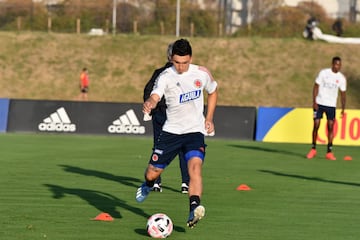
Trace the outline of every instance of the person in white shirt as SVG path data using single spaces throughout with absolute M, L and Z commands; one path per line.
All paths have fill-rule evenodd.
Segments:
M 162 130 L 163 125 L 166 119 L 166 102 L 165 97 L 162 97 L 160 101 L 158 102 L 156 108 L 152 109 L 148 119 L 152 121 L 153 129 L 153 142 L 156 142 Z M 145 101 L 149 98 L 154 86 L 157 79 L 161 72 L 173 65 L 171 61 L 172 55 L 172 51 L 173 43 L 169 43 L 167 50 L 167 63 L 163 67 L 156 69 L 150 79 L 147 83 L 144 89 L 143 100 Z M 181 186 L 181 193 L 186 194 L 188 193 L 189 176 L 186 162 L 185 162 L 182 150 L 179 154 L 179 163 L 182 181 Z M 153 187 L 153 191 L 162 192 L 162 179 L 160 175 L 155 182 Z M 147 117 L 146 115 L 145 121 Z
M 337 56 L 332 58 L 332 67 L 330 68 L 322 69 L 319 73 L 315 81 L 313 89 L 313 98 L 314 120 L 314 124 L 312 134 L 312 147 L 307 156 L 308 159 L 311 159 L 315 157 L 317 153 L 316 148 L 316 143 L 318 134 L 318 130 L 320 125 L 320 121 L 324 112 L 327 117 L 328 143 L 327 148 L 327 152 L 325 156 L 327 160 L 337 160 L 332 151 L 334 134 L 333 132 L 336 113 L 336 107 L 337 103 L 338 93 L 340 90 L 341 100 L 341 118 L 343 115 L 345 110 L 346 100 L 346 86 L 347 84 L 345 76 L 340 72 L 341 68 L 341 58 Z
M 205 135 L 214 132 L 214 126 L 213 119 L 217 101 L 217 83 L 213 78 L 210 72 L 204 67 L 192 64 L 192 49 L 190 43 L 185 39 L 180 39 L 174 42 L 171 61 L 172 59 L 173 66 L 166 69 L 161 73 L 155 84 L 152 92 L 149 98 L 143 103 L 143 111 L 146 115 L 154 108 L 162 97 L 165 96 L 167 106 L 166 111 L 167 117 L 158 140 L 155 144 L 153 150 L 148 166 L 145 173 L 145 182 L 137 189 L 136 198 L 138 202 L 144 201 L 152 189 L 154 182 L 180 151 L 184 151 L 190 177 L 188 194 L 189 196 L 189 217 L 187 223 L 187 227 L 194 227 L 197 223 L 205 214 L 205 208 L 200 203 L 203 188 L 202 183 L 202 166 L 204 161 L 206 144 L 204 138 Z M 206 116 L 204 116 L 204 92 L 207 92 L 207 103 Z

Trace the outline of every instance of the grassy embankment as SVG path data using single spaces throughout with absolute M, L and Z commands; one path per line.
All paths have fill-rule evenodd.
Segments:
M 76 100 L 78 93 L 78 80 L 81 69 L 85 66 L 89 69 L 91 84 L 89 97 L 91 101 L 132 102 L 141 102 L 143 86 L 151 75 L 154 69 L 163 65 L 166 59 L 165 51 L 168 43 L 176 38 L 172 36 L 142 36 L 124 35 L 95 37 L 86 35 L 34 33 L 18 33 L 0 32 L 0 97 L 34 99 Z M 331 44 L 316 41 L 312 42 L 300 38 L 290 39 L 234 38 L 190 38 L 194 54 L 193 63 L 207 66 L 218 81 L 220 85 L 219 105 L 247 106 L 311 107 L 311 94 L 314 79 L 320 69 L 329 66 L 334 55 L 340 55 L 343 59 L 343 71 L 349 80 L 348 103 L 348 108 L 356 109 L 360 107 L 360 60 L 358 56 L 360 52 L 360 45 Z

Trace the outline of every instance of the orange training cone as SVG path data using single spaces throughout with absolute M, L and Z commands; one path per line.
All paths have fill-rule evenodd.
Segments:
M 347 161 L 351 161 L 352 159 L 352 157 L 348 155 L 346 156 L 344 156 L 344 160 Z
M 238 186 L 236 190 L 243 191 L 248 191 L 252 189 L 248 186 L 249 185 L 244 184 L 242 184 Z
M 114 220 L 112 216 L 110 214 L 106 213 L 102 212 L 104 213 L 101 213 L 91 220 L 104 221 L 112 221 Z

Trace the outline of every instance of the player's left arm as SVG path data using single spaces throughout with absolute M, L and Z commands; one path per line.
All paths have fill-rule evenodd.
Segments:
M 213 92 L 208 94 L 207 101 L 207 110 L 205 120 L 205 127 L 207 131 L 207 133 L 211 133 L 214 132 L 215 128 L 213 120 L 214 115 L 217 102 L 217 97 L 218 93 L 217 92 L 217 87 Z
M 341 83 L 340 88 L 339 86 L 341 101 L 341 118 L 344 114 L 346 105 L 346 96 L 347 82 L 345 77 L 343 77 L 343 81 Z
M 205 118 L 205 128 L 208 134 L 214 133 L 215 129 L 215 128 L 213 120 L 214 115 L 217 102 L 217 95 L 218 97 L 217 88 L 217 84 L 213 77 L 211 73 L 207 68 L 203 66 L 199 66 L 199 69 L 207 74 L 208 80 L 208 82 L 206 88 L 205 88 L 208 93 L 207 100 L 207 110 Z
M 343 116 L 345 111 L 346 101 L 346 91 L 340 91 L 341 101 L 341 116 Z

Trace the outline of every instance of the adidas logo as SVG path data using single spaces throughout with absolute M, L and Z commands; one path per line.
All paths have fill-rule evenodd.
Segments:
M 58 109 L 48 117 L 43 120 L 43 123 L 38 124 L 38 128 L 40 131 L 49 132 L 75 132 L 76 130 L 76 125 L 71 123 L 70 119 L 69 119 L 68 115 L 63 107 L 62 107 Z
M 145 132 L 145 127 L 140 125 L 138 118 L 137 118 L 133 109 L 129 109 L 131 110 L 126 111 L 126 113 L 122 115 L 112 123 L 113 124 L 108 127 L 108 132 L 111 133 L 117 133 L 136 134 L 144 134 Z

